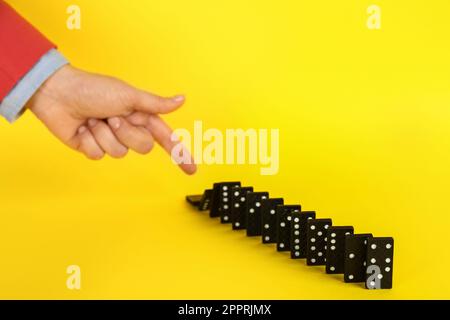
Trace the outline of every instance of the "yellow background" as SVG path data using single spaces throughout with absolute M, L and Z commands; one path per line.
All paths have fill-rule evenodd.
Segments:
M 450 121 L 450 3 L 446 0 L 420 1 L 391 0 L 363 1 L 280 1 L 89 0 L 10 0 L 11 4 L 52 40 L 76 67 L 120 77 L 138 86 L 165 95 L 185 93 L 189 100 L 182 110 L 165 118 L 175 127 L 192 129 L 194 120 L 202 120 L 205 128 L 280 128 L 280 174 L 273 176 L 259 176 L 259 166 L 202 166 L 195 177 L 184 176 L 159 148 L 147 157 L 132 155 L 123 160 L 89 161 L 62 145 L 29 113 L 12 126 L 3 121 L 0 127 L 1 154 L 0 159 L 0 298 L 155 298 L 159 299 L 254 298 L 278 299 L 329 298 L 359 299 L 450 298 L 449 263 Z M 216 181 L 237 180 L 292 203 L 301 203 L 305 210 L 316 210 L 320 217 L 332 217 L 336 225 L 355 225 L 355 232 L 371 232 L 375 235 L 395 237 L 394 290 L 364 290 L 359 284 L 344 284 L 339 276 L 327 276 L 321 267 L 306 267 L 304 261 L 294 260 L 251 238 L 190 209 L 184 202 L 184 195 L 202 191 Z M 82 8 L 82 31 L 71 31 L 66 28 L 66 7 L 76 3 Z M 81 266 L 82 290 L 73 291 L 66 289 L 66 266 L 73 264 Z M 382 30 L 368 30 L 366 8 L 374 2 L 382 8 Z

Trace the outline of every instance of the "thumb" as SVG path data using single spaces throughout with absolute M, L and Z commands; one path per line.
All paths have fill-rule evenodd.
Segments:
M 136 96 L 134 107 L 135 110 L 147 113 L 156 114 L 164 114 L 169 113 L 174 111 L 183 105 L 185 101 L 185 97 L 183 95 L 179 95 L 169 98 L 162 97 L 142 90 L 136 89 L 135 98 Z

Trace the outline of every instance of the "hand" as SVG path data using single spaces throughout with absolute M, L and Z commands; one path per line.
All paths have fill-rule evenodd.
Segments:
M 66 145 L 85 154 L 89 158 L 95 160 L 102 159 L 106 153 L 115 158 L 124 157 L 130 149 L 142 154 L 150 153 L 155 139 L 169 154 L 178 141 L 171 141 L 172 130 L 158 115 L 172 112 L 180 107 L 184 102 L 184 97 L 163 98 L 135 88 L 118 79 L 87 73 L 68 65 L 63 67 L 46 81 L 30 100 L 27 106 L 47 127 L 50 131 Z M 186 173 L 191 174 L 196 171 L 196 167 L 192 160 L 191 164 L 185 164 L 179 165 Z

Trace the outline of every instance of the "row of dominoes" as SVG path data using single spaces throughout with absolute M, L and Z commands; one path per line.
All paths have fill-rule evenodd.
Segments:
M 365 282 L 366 289 L 392 289 L 393 261 L 393 248 L 394 240 L 390 237 L 374 237 L 370 234 L 354 234 L 353 226 L 332 226 L 332 219 L 317 219 L 315 211 L 302 211 L 300 205 L 285 205 L 283 198 L 270 198 L 268 192 L 254 192 L 253 187 L 242 187 L 240 182 L 223 182 L 214 184 L 213 189 L 208 189 L 201 195 L 186 196 L 187 201 L 202 211 L 210 210 L 210 217 L 218 217 L 222 223 L 231 223 L 233 230 L 246 230 L 247 236 L 261 236 L 264 244 L 276 244 L 277 251 L 290 251 L 291 259 L 299 259 L 306 258 L 307 265 L 312 266 L 325 265 L 327 274 L 344 274 L 344 282 Z

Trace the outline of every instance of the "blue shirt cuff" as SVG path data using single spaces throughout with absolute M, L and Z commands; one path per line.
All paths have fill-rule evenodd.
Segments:
M 44 55 L 34 66 L 16 85 L 0 103 L 0 114 L 11 123 L 15 121 L 24 111 L 24 107 L 29 100 L 44 82 L 59 69 L 69 63 L 56 49 L 52 49 Z

